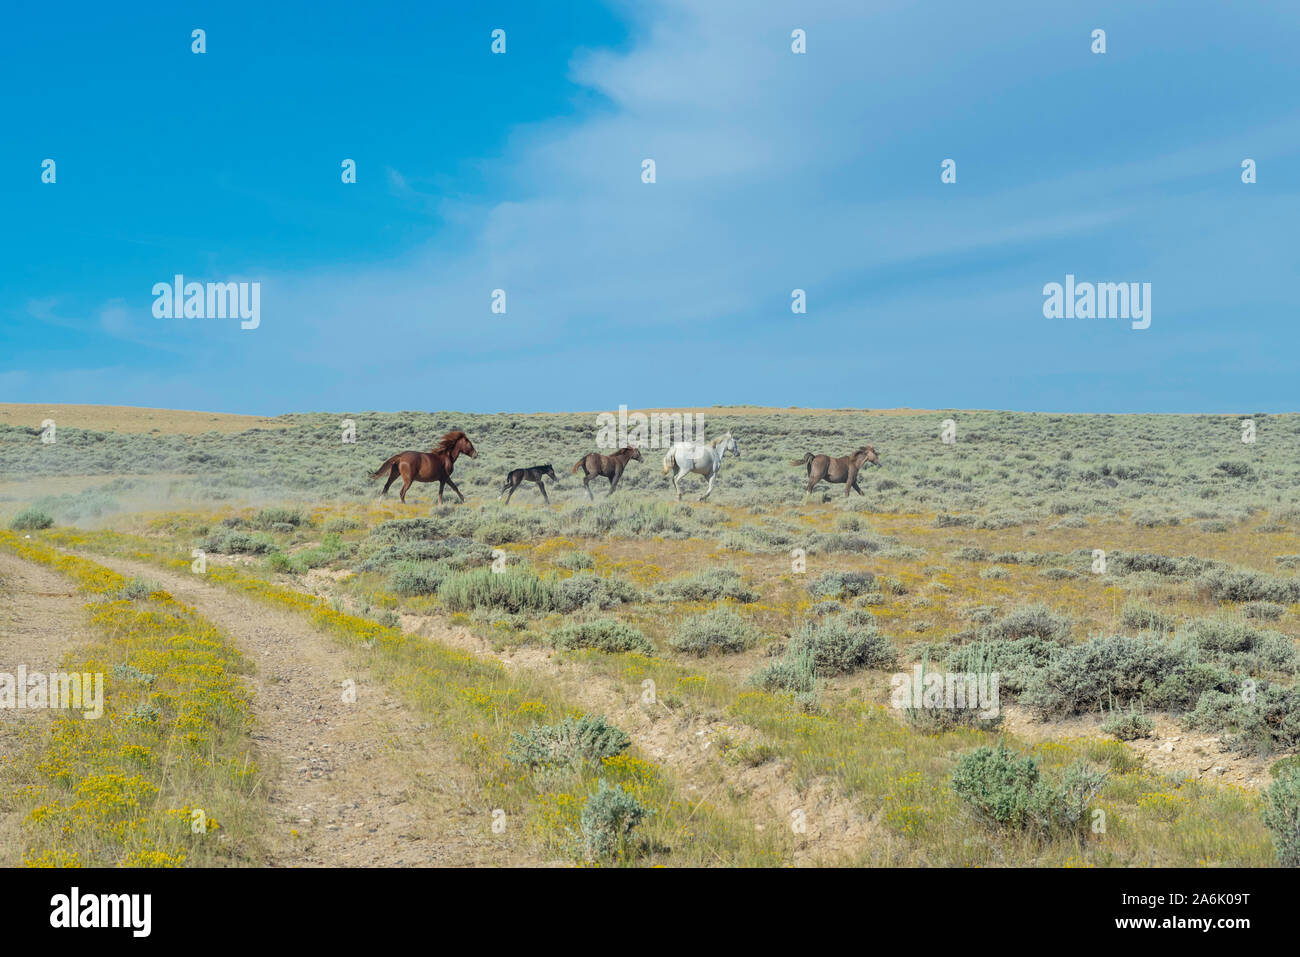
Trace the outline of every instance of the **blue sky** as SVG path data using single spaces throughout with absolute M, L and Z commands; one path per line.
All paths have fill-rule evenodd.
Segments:
M 14 7 L 0 36 L 0 203 L 0 401 L 122 404 L 254 413 L 381 410 L 554 411 L 737 404 L 1098 411 L 1296 411 L 1300 191 L 1300 4 L 1279 2 L 791 2 L 752 1 L 313 3 L 156 4 L 156 12 L 81 3 Z M 179 272 L 189 280 L 261 282 L 261 326 L 247 331 L 231 320 L 154 318 L 152 287 Z M 1083 281 L 1152 283 L 1152 326 L 1134 331 L 1125 320 L 1044 319 L 1042 287 L 1069 274 Z M 790 312 L 792 289 L 807 290 L 807 314 Z M 358 182 L 340 183 L 342 159 L 357 161 Z M 807 54 L 791 53 L 792 29 L 807 31 Z M 206 29 L 207 53 L 191 53 L 192 29 Z M 507 53 L 491 54 L 491 31 L 506 30 Z M 940 183 L 941 162 L 957 161 L 957 183 Z M 1240 182 L 1244 158 L 1256 160 L 1258 183 Z M 489 310 L 495 288 L 507 291 L 506 315 Z M 656 160 L 657 183 L 641 182 L 642 159 Z M 56 160 L 57 183 L 41 183 L 43 159 Z M 1090 52 L 1095 28 L 1106 30 L 1106 54 Z

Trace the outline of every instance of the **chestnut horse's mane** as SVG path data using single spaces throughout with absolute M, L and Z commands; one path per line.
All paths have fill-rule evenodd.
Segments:
M 447 433 L 440 439 L 438 444 L 434 448 L 430 450 L 430 454 L 436 454 L 450 452 L 457 442 L 463 439 L 467 439 L 466 433 L 460 430 L 455 430 Z

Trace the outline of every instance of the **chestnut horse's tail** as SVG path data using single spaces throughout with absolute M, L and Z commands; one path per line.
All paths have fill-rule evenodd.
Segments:
M 810 464 L 814 457 L 813 453 L 809 452 L 801 459 L 791 461 L 789 465 L 796 466 L 805 466 Z
M 571 474 L 576 474 L 579 470 L 583 468 L 586 460 L 585 456 L 577 462 L 571 469 Z
M 401 452 L 392 456 L 376 471 L 370 476 L 371 481 L 381 477 L 401 457 Z

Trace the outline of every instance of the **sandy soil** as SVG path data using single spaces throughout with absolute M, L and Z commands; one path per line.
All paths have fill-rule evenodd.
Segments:
M 1152 737 L 1127 742 L 1131 749 L 1144 759 L 1146 767 L 1157 773 L 1178 775 L 1253 788 L 1267 787 L 1272 781 L 1267 769 L 1279 756 L 1264 758 L 1244 755 L 1224 749 L 1218 735 L 1190 731 L 1166 714 L 1152 712 L 1147 714 L 1156 727 Z M 1035 720 L 1022 706 L 1004 705 L 1006 729 L 1024 740 L 1034 742 L 1085 737 L 1113 739 L 1099 730 L 1103 719 L 1097 714 L 1082 715 L 1067 719 L 1042 722 Z
M 857 805 L 825 781 L 815 781 L 803 789 L 796 787 L 788 761 L 774 760 L 749 768 L 724 758 L 720 738 L 735 746 L 762 740 L 752 729 L 717 713 L 672 710 L 661 703 L 649 707 L 641 702 L 641 688 L 610 676 L 594 674 L 578 662 L 538 646 L 522 646 L 498 651 L 467 627 L 453 625 L 438 616 L 402 614 L 402 629 L 479 656 L 495 658 L 511 669 L 531 670 L 556 686 L 566 699 L 593 713 L 600 713 L 631 736 L 640 753 L 669 770 L 678 780 L 687 801 L 724 803 L 719 790 L 726 789 L 726 798 L 741 801 L 756 830 L 790 826 L 792 813 L 801 810 L 806 831 L 800 835 L 793 857 L 795 865 L 828 865 L 859 850 L 875 831 L 875 824 Z M 330 591 L 336 576 L 314 570 L 308 577 L 308 591 L 333 598 L 350 607 L 348 597 Z
M 90 631 L 81 599 L 73 591 L 67 580 L 57 573 L 0 552 L 0 672 L 14 674 L 21 663 L 31 673 L 57 670 L 67 650 L 90 639 Z M 35 741 L 55 713 L 48 710 L 0 709 L 0 866 L 20 866 L 24 844 L 21 831 L 21 814 L 7 806 L 4 797 L 11 789 L 10 775 L 15 763 L 22 760 L 29 745 L 24 739 L 29 734 Z
M 257 674 L 252 677 L 259 757 L 269 778 L 271 864 L 277 866 L 387 866 L 540 865 L 518 837 L 492 834 L 490 808 L 477 806 L 474 782 L 449 745 L 434 737 L 418 715 L 371 678 L 359 657 L 315 630 L 301 617 L 276 611 L 194 576 L 116 558 L 96 556 L 95 560 L 124 574 L 153 580 L 231 634 L 241 651 L 257 663 Z M 342 682 L 355 680 L 358 698 L 352 705 L 343 702 Z

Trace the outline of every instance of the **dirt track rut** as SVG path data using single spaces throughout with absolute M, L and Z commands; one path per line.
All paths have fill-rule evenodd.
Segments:
M 475 786 L 470 772 L 459 762 L 451 745 L 432 736 L 419 715 L 372 679 L 357 656 L 291 613 L 279 612 L 197 577 L 119 558 L 94 556 L 94 560 L 125 575 L 153 580 L 231 635 L 242 652 L 255 662 L 253 711 L 257 721 L 256 740 L 270 785 L 268 797 L 273 813 L 268 840 L 271 866 L 509 866 L 541 863 L 520 842 L 490 833 L 490 810 L 475 806 Z M 357 683 L 356 703 L 343 701 L 343 682 L 349 678 Z
M 68 580 L 54 571 L 24 561 L 12 555 L 0 553 L 0 672 L 14 675 L 21 664 L 29 673 L 57 671 L 65 652 L 89 640 L 90 630 L 83 607 L 84 599 L 77 595 Z M 26 751 L 24 737 L 27 733 L 40 733 L 41 726 L 53 719 L 54 713 L 48 710 L 6 709 L 0 709 L 0 796 L 11 789 L 11 761 L 21 761 Z M 0 866 L 21 865 L 23 846 L 20 813 L 0 801 Z

